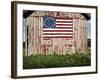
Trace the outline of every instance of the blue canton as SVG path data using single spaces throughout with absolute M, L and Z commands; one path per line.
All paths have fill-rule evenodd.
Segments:
M 56 26 L 56 21 L 55 17 L 49 16 L 44 16 L 43 19 L 43 28 L 55 28 Z

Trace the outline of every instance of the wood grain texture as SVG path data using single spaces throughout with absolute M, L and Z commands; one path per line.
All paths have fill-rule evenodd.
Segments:
M 76 49 L 78 51 L 86 52 L 87 48 L 87 31 L 86 33 L 87 26 L 87 22 L 86 18 L 82 15 L 78 13 L 74 13 L 62 12 L 54 12 L 38 11 L 34 11 L 26 20 L 26 24 L 28 25 L 29 31 L 28 36 L 25 37 L 28 37 L 28 46 L 27 44 L 28 51 L 28 55 L 37 54 L 50 54 L 55 53 L 60 54 L 75 53 Z M 61 18 L 60 17 L 64 18 L 73 19 L 73 29 L 72 27 L 73 32 L 72 35 L 73 33 L 73 38 L 69 36 L 69 39 L 67 39 L 68 37 L 67 38 L 65 37 L 61 38 L 63 37 L 59 38 L 61 37 L 57 38 L 59 37 L 49 37 L 47 38 L 46 36 L 46 39 L 50 39 L 48 40 L 44 40 L 43 37 L 43 16 L 53 16 L 57 18 Z M 69 43 L 70 45 L 67 44 Z

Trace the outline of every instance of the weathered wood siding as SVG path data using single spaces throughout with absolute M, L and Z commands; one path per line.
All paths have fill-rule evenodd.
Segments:
M 86 33 L 87 27 L 87 21 L 84 16 L 78 13 L 70 13 L 64 12 L 66 13 L 62 12 L 49 12 L 35 11 L 37 12 L 33 12 L 26 20 L 26 27 L 28 27 L 28 45 L 27 45 L 28 55 L 35 54 L 50 54 L 55 53 L 60 54 L 75 53 L 76 50 L 84 52 L 86 52 L 87 48 L 87 31 Z M 73 39 L 59 38 L 51 38 L 47 40 L 44 40 L 42 36 L 43 36 L 43 31 L 42 33 L 43 25 L 43 16 L 49 16 L 60 17 L 69 18 L 73 18 Z M 70 44 L 66 44 L 68 43 L 68 40 Z M 27 43 L 27 41 L 25 42 Z M 27 31 L 26 32 L 27 34 Z

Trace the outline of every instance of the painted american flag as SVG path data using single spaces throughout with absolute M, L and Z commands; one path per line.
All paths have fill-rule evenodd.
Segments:
M 73 18 L 59 18 L 51 16 L 44 16 L 43 19 L 43 37 L 44 39 L 49 38 L 61 38 L 72 39 L 73 37 Z

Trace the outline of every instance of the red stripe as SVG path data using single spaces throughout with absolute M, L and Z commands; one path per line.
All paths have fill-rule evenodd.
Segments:
M 43 32 L 73 32 L 73 30 L 43 30 Z
M 56 21 L 56 23 L 73 23 L 73 21 Z
M 73 35 L 73 33 L 43 33 L 43 35 Z
M 58 29 L 73 29 L 73 27 L 68 27 L 64 26 L 66 27 L 55 27 Z
M 58 26 L 73 26 L 73 24 L 55 24 Z
M 69 20 L 73 20 L 73 18 L 57 18 L 55 19 L 60 19 Z
M 64 26 L 66 27 L 57 26 L 53 29 L 73 29 L 73 27 L 68 27 Z M 48 28 L 43 28 L 46 29 L 50 29 Z
M 74 38 L 71 36 L 45 36 L 42 38 Z

